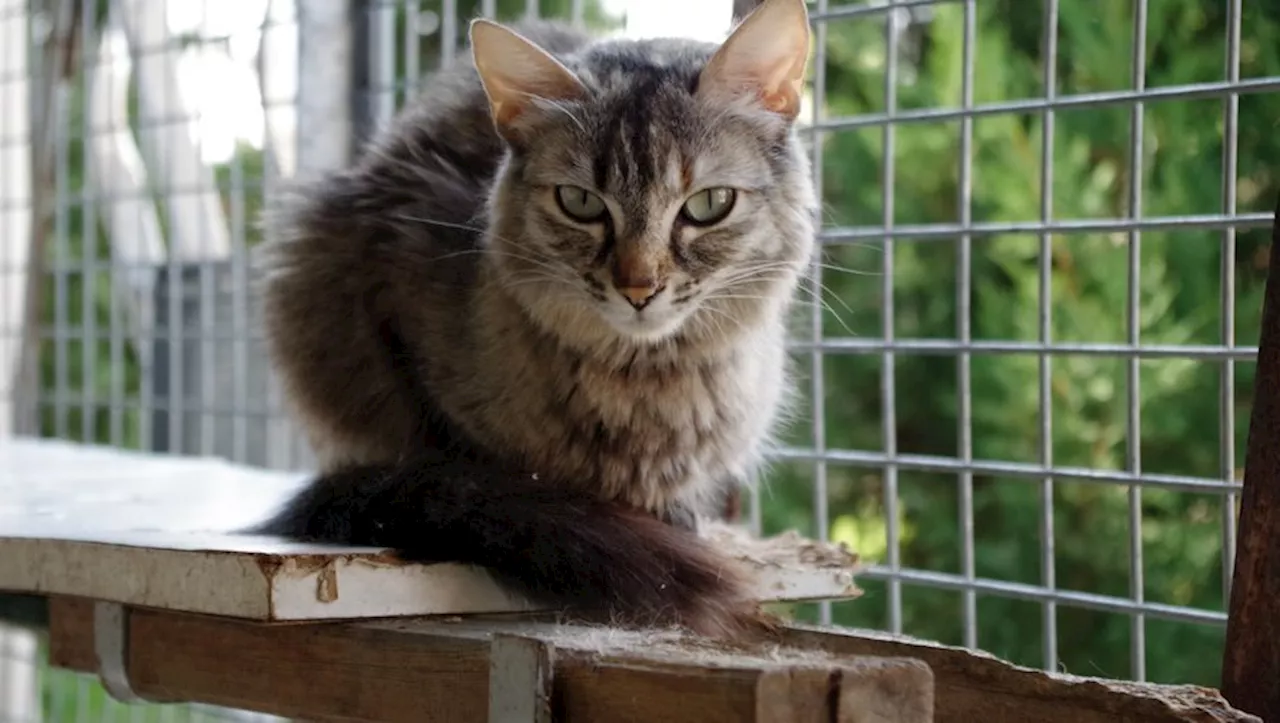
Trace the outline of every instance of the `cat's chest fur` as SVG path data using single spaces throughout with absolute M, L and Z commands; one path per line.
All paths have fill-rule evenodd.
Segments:
M 657 364 L 638 352 L 633 359 L 604 361 L 570 351 L 541 348 L 527 334 L 508 335 L 503 348 L 481 351 L 472 368 L 471 383 L 441 401 L 484 446 L 518 455 L 517 462 L 561 482 L 589 487 L 603 496 L 658 511 L 675 501 L 699 503 L 714 494 L 719 483 L 749 475 L 758 464 L 785 388 L 782 340 L 764 334 L 715 357 L 692 359 L 673 358 Z

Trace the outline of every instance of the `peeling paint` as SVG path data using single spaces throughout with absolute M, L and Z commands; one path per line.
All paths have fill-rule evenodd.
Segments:
M 322 603 L 331 603 L 335 601 L 339 598 L 337 571 L 332 561 L 320 570 L 317 579 L 317 585 L 316 600 Z

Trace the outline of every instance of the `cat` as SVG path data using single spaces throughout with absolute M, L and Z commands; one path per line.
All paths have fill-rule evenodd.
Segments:
M 350 167 L 309 184 L 267 218 L 262 290 L 269 355 L 320 462 L 321 474 L 256 531 L 301 540 L 388 547 L 405 560 L 480 565 L 516 594 L 575 617 L 638 626 L 677 626 L 708 635 L 733 633 L 759 619 L 740 573 L 697 534 L 697 519 L 723 490 L 723 480 L 750 478 L 763 462 L 764 448 L 791 401 L 785 348 L 786 316 L 814 248 L 815 197 L 806 155 L 796 132 L 809 47 L 809 21 L 803 0 L 766 0 L 719 44 L 680 39 L 599 39 L 555 22 L 535 21 L 511 27 L 478 18 L 470 23 L 470 56 L 432 77 L 416 101 Z

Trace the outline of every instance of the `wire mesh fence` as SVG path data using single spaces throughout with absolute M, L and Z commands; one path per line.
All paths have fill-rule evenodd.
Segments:
M 815 45 L 803 125 L 823 206 L 821 249 L 796 319 L 793 360 L 807 404 L 776 450 L 774 468 L 753 495 L 746 515 L 761 532 L 790 528 L 850 543 L 871 562 L 858 601 L 795 607 L 797 616 L 901 632 L 988 650 L 1023 664 L 1122 678 L 1216 684 L 1266 255 L 1280 149 L 1280 10 L 1260 1 L 1126 0 L 1103 4 L 1054 0 L 906 0 L 843 4 L 811 1 Z M 253 465 L 305 469 L 310 453 L 286 417 L 262 352 L 250 282 L 257 213 L 290 178 L 346 164 L 431 72 L 464 50 L 469 17 L 558 17 L 611 33 L 720 36 L 753 2 L 626 2 L 622 0 L 335 0 L 220 3 L 153 0 L 10 0 L 0 3 L 4 66 L 0 70 L 0 167 L 9 170 L 30 152 L 35 171 L 26 182 L 9 172 L 0 186 L 3 378 L 18 380 L 5 396 L 16 431 L 177 454 L 217 455 Z M 41 695 L 33 713 L 2 711 L 15 720 L 75 720 L 117 716 L 94 682 L 39 667 Z M 0 690 L 42 655 L 17 628 L 0 634 Z M 169 706 L 160 717 L 234 714 Z M 30 259 L 42 262 L 38 286 L 25 283 Z

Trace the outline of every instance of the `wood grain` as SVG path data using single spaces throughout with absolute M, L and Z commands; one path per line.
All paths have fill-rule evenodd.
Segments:
M 1157 685 L 1055 674 L 1013 665 L 988 654 L 875 631 L 837 631 L 797 625 L 784 629 L 783 642 L 796 647 L 819 648 L 842 655 L 902 657 L 924 661 L 934 675 L 936 723 L 1155 723 L 1262 723 L 1257 717 L 1231 707 L 1217 691 L 1196 686 Z M 892 681 L 887 679 L 875 701 L 892 698 Z M 861 684 L 869 679 L 865 674 L 857 679 Z
M 925 723 L 932 719 L 932 674 L 920 661 L 891 658 L 866 659 L 778 645 L 775 640 L 731 647 L 670 632 L 630 632 L 606 628 L 492 620 L 443 621 L 399 620 L 382 622 L 276 625 L 152 610 L 130 612 L 129 670 L 134 689 L 146 699 L 192 700 L 312 720 L 445 721 L 486 721 L 490 691 L 490 643 L 495 636 L 515 635 L 540 641 L 551 651 L 553 720 L 569 723 L 630 722 L 708 723 L 833 721 Z M 51 659 L 56 665 L 93 672 L 91 602 L 57 598 L 51 602 Z
M 443 723 L 486 719 L 488 692 L 488 653 L 485 641 L 402 635 L 388 630 L 338 624 L 266 625 L 211 617 L 135 609 L 130 613 L 129 674 L 134 690 L 147 700 L 201 702 L 313 720 L 341 719 Z M 91 602 L 51 600 L 50 657 L 54 664 L 93 673 Z

